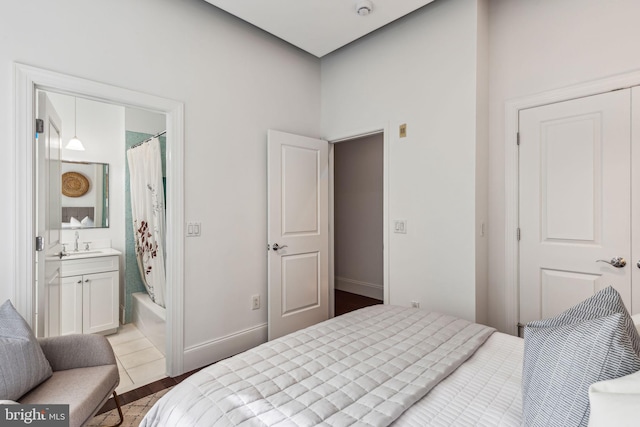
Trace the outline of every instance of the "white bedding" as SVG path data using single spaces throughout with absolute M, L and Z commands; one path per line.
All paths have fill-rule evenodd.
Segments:
M 379 305 L 344 315 L 270 342 L 213 365 L 187 379 L 162 398 L 145 417 L 140 426 L 211 426 L 215 425 L 270 426 L 387 426 L 472 355 L 492 333 L 493 329 L 449 316 L 408 308 Z
M 495 332 L 474 355 L 424 397 L 401 415 L 392 427 L 454 426 L 458 427 L 473 426 L 520 426 L 522 422 L 522 401 L 521 388 L 523 340 L 513 336 Z

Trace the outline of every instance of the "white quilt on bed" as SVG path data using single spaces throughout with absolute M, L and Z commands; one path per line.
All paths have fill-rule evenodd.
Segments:
M 523 348 L 523 339 L 495 331 L 487 340 L 469 359 L 419 401 L 407 410 L 393 423 L 391 427 L 450 427 L 520 427 L 522 423 L 522 400 L 521 387 Z
M 190 377 L 162 398 L 145 417 L 141 426 L 312 426 L 387 426 L 472 355 L 494 329 L 449 316 L 416 309 L 379 305 L 344 315 L 267 343 L 211 366 Z

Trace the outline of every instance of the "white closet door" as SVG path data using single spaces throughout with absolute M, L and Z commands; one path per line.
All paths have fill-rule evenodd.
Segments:
M 631 160 L 632 188 L 632 205 L 631 209 L 632 225 L 632 257 L 629 267 L 632 272 L 632 314 L 640 313 L 640 87 L 635 87 L 631 89 L 632 93 L 632 148 L 631 152 L 632 156 Z
M 631 301 L 631 274 L 633 266 L 631 260 L 631 164 L 631 90 L 617 91 L 520 111 L 520 203 L 519 208 L 521 233 L 520 248 L 520 322 L 524 323 L 534 320 L 554 316 L 610 284 L 619 291 L 629 308 Z M 617 257 L 625 258 L 627 265 L 619 268 L 597 260 L 609 261 Z

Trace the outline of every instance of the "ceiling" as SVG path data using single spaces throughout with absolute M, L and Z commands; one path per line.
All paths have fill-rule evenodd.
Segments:
M 372 0 L 373 10 L 368 16 L 361 16 L 356 13 L 356 5 L 360 0 L 206 0 L 207 2 L 276 36 L 318 57 L 323 56 L 433 1 L 434 0 Z

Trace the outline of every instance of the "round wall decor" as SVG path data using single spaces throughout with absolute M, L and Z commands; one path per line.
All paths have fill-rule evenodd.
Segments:
M 89 189 L 89 182 L 87 178 L 82 174 L 77 172 L 67 172 L 62 175 L 62 194 L 69 197 L 79 197 L 87 193 Z

